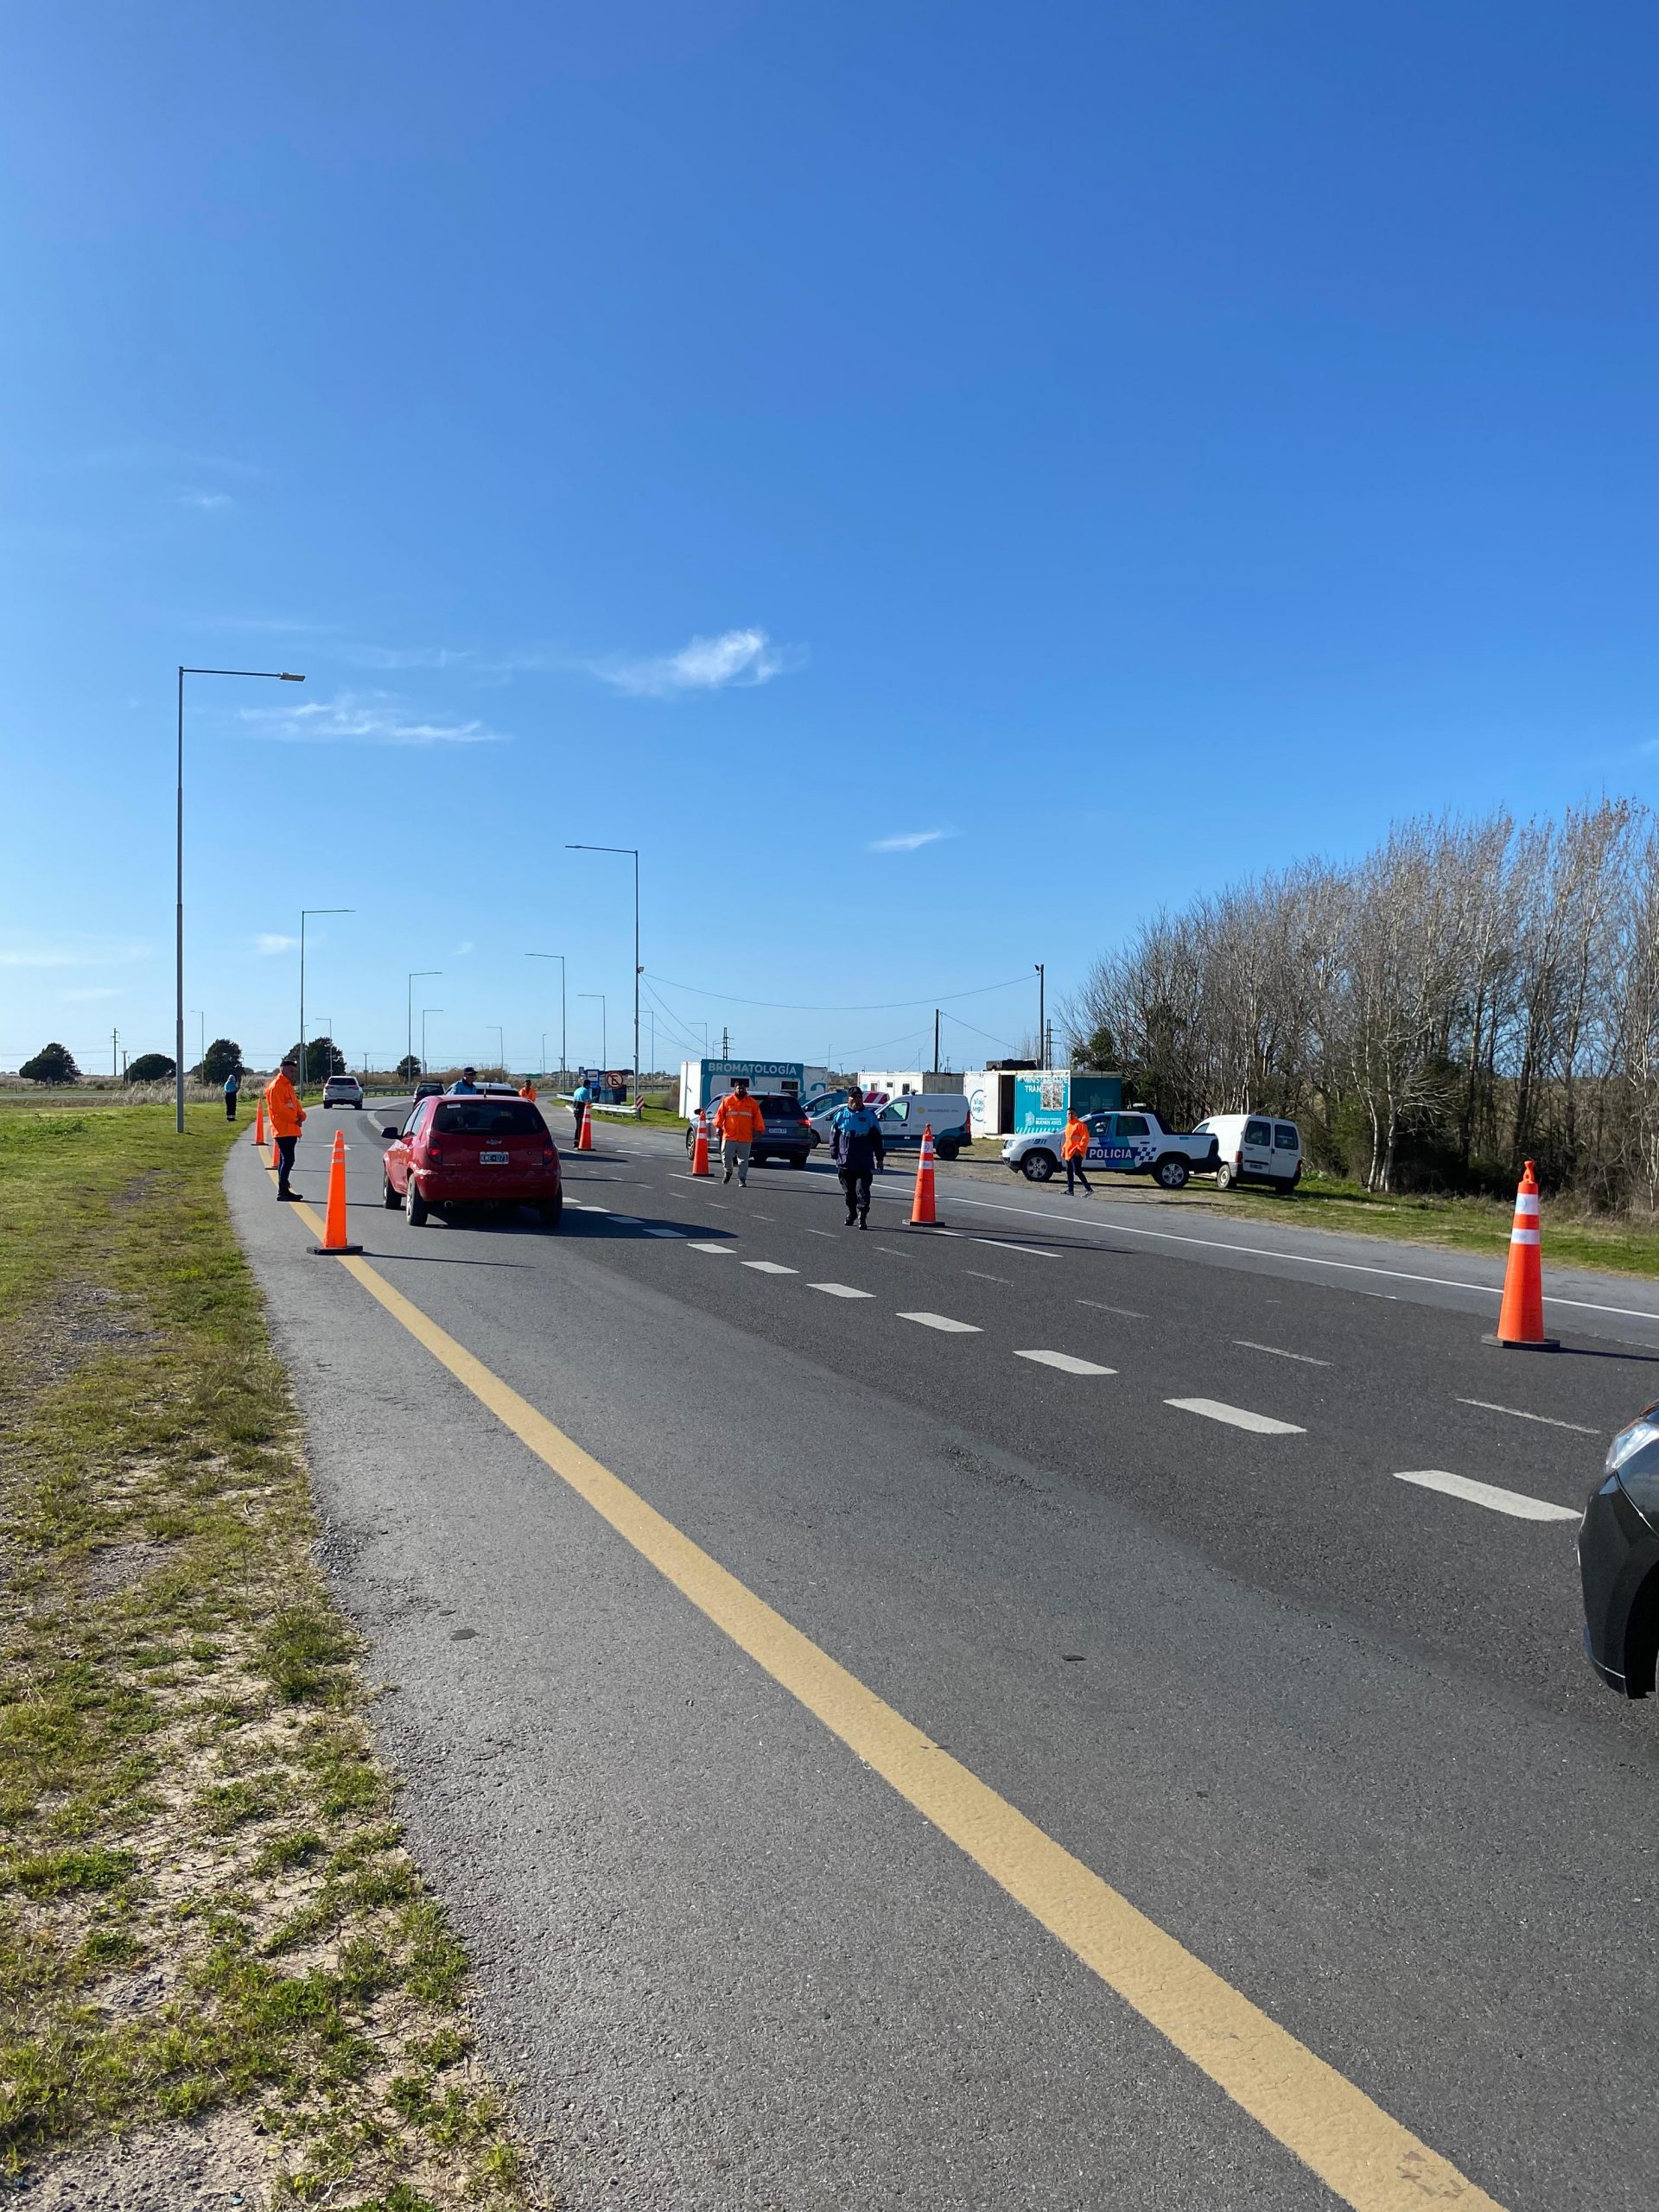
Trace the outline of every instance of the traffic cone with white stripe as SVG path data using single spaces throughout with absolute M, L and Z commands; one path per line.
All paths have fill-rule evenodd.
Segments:
M 693 1177 L 706 1178 L 711 1174 L 706 1111 L 701 1105 L 697 1111 L 690 1172 Z
M 911 1225 L 932 1225 L 936 1224 L 935 1159 L 932 1133 L 930 1122 L 924 1128 L 910 1219 Z
M 347 1241 L 346 1173 L 346 1147 L 343 1134 L 336 1130 L 330 1165 L 323 1242 L 311 1251 L 320 1255 L 342 1255 L 361 1253 L 362 1246 Z
M 1558 1350 L 1559 1341 L 1545 1336 L 1542 1307 L 1539 1192 L 1533 1161 L 1528 1160 L 1517 1191 L 1506 1275 L 1497 1331 L 1482 1340 L 1507 1349 Z
M 591 1151 L 593 1147 L 592 1129 L 592 1114 L 591 1103 L 583 1106 L 581 1124 L 575 1141 L 575 1150 Z
M 262 1093 L 257 1100 L 256 1121 L 253 1139 L 257 1147 L 263 1147 L 265 1140 L 264 1100 Z

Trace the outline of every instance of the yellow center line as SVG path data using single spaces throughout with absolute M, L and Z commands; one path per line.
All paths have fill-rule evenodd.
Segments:
M 518 1439 L 741 1649 L 835 1734 L 1355 2212 L 1419 2212 L 1449 2205 L 1465 2212 L 1503 2212 L 1495 2201 L 830 1657 L 474 1357 L 360 1258 L 344 1257 L 339 1264 Z M 322 1223 L 307 1205 L 293 1208 L 321 1237 Z

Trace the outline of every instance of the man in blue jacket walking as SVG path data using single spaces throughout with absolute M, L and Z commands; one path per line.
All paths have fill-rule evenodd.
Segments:
M 865 1105 L 861 1090 L 855 1084 L 849 1086 L 847 1103 L 832 1116 L 832 1160 L 836 1166 L 847 1205 L 846 1225 L 867 1229 L 873 1172 L 885 1162 L 878 1111 Z

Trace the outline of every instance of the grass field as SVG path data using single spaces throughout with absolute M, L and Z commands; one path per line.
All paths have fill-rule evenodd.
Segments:
M 404 2212 L 455 2204 L 517 2207 L 531 2202 L 504 2101 L 472 2058 L 463 1956 L 399 1838 L 391 1778 L 373 1756 L 355 1640 L 312 1566 L 314 1529 L 297 1420 L 254 1284 L 231 1233 L 220 1181 L 229 1131 L 216 1108 L 195 1109 L 181 1140 L 165 1108 L 0 1106 L 0 1538 L 4 1552 L 0 1637 L 0 2176 L 95 2173 L 111 2134 L 209 2120 L 278 2201 Z

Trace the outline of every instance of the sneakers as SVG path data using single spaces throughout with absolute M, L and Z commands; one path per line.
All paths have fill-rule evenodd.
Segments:
M 276 1194 L 279 1200 L 285 1201 L 296 1201 L 302 1199 L 303 1195 L 291 1189 L 279 1190 Z

